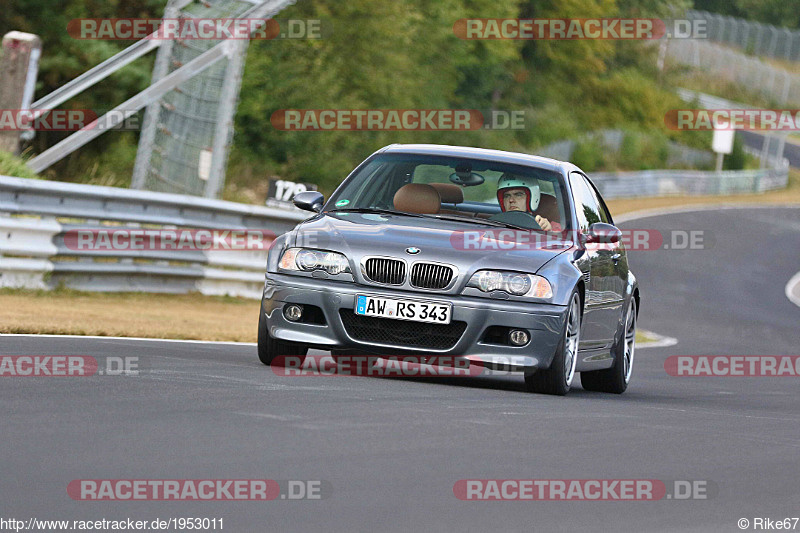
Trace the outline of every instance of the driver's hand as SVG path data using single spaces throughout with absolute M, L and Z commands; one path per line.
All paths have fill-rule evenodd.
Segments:
M 545 218 L 539 215 L 536 215 L 535 218 L 536 221 L 542 229 L 544 231 L 550 231 L 552 228 L 551 224 L 548 219 Z

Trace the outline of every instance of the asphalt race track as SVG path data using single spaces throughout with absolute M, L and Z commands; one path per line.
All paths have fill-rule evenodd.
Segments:
M 791 142 L 787 141 L 784 146 L 783 157 L 788 159 L 790 166 L 794 168 L 800 168 L 800 146 Z M 764 136 L 755 132 L 742 130 L 738 132 L 741 136 L 745 145 L 756 150 L 762 150 L 764 140 Z M 778 154 L 777 153 L 779 142 L 776 137 L 771 141 L 768 152 L 774 156 Z
M 2 336 L 1 355 L 77 355 L 138 358 L 138 375 L 71 378 L 1 377 L 0 498 L 3 518 L 84 520 L 189 517 L 224 518 L 224 532 L 283 531 L 740 531 L 736 521 L 741 519 L 800 517 L 800 377 L 670 377 L 663 366 L 669 355 L 800 355 L 800 310 L 783 294 L 786 283 L 800 268 L 800 210 L 784 208 L 712 210 L 657 216 L 626 222 L 625 229 L 703 230 L 707 249 L 633 251 L 629 259 L 642 289 L 641 327 L 679 339 L 677 346 L 637 350 L 632 386 L 621 397 L 585 392 L 578 386 L 565 398 L 526 394 L 520 377 L 399 379 L 364 377 L 281 377 L 258 362 L 254 346 L 124 340 Z M 214 501 L 73 501 L 66 491 L 71 479 L 262 479 L 323 481 L 329 489 L 323 500 L 248 502 Z M 460 501 L 452 491 L 459 479 L 642 479 L 702 481 L 708 489 L 709 499 L 642 501 Z

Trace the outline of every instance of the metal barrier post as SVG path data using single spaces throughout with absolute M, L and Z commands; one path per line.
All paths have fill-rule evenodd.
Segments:
M 0 55 L 0 71 L 2 75 L 0 79 L 0 110 L 7 110 L 14 114 L 15 121 L 19 124 L 22 110 L 30 109 L 38 70 L 38 63 L 41 52 L 41 41 L 38 36 L 28 33 L 13 31 L 8 33 L 3 37 Z M 18 129 L 0 130 L 0 150 L 18 154 L 20 139 L 25 138 L 32 139 L 33 129 L 23 132 Z

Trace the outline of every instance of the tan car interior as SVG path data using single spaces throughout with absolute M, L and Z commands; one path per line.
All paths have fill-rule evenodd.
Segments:
M 490 215 L 485 213 L 473 213 L 449 209 L 442 209 L 442 203 L 456 205 L 464 201 L 463 191 L 458 185 L 446 183 L 435 183 L 429 184 L 411 183 L 403 186 L 396 193 L 393 200 L 395 210 L 412 213 L 427 214 L 452 214 L 464 216 L 475 216 L 487 219 Z M 550 194 L 542 193 L 539 206 L 535 213 L 546 218 L 552 222 L 563 222 L 556 198 Z

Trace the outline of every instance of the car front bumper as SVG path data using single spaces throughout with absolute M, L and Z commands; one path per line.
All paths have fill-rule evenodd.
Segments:
M 396 290 L 374 286 L 364 286 L 353 283 L 281 274 L 267 273 L 261 308 L 269 335 L 276 339 L 322 349 L 348 350 L 381 354 L 422 353 L 460 357 L 477 364 L 519 370 L 549 367 L 564 330 L 567 307 L 551 304 L 531 303 L 488 298 Z M 399 339 L 386 339 L 382 332 L 376 331 L 375 335 L 383 340 L 366 339 L 355 334 L 351 323 L 349 331 L 340 312 L 353 313 L 356 294 L 447 302 L 452 304 L 452 323 L 462 322 L 466 325 L 451 345 L 444 347 L 411 346 Z M 489 326 L 528 330 L 530 338 L 528 343 L 520 347 L 486 341 L 485 337 Z M 319 307 L 324 315 L 324 325 L 289 321 L 284 317 L 283 309 L 288 303 Z M 435 331 L 434 327 L 418 322 L 410 322 L 403 326 L 410 330 Z M 375 325 L 375 320 L 389 328 L 398 326 L 396 319 L 373 319 L 369 323 Z

